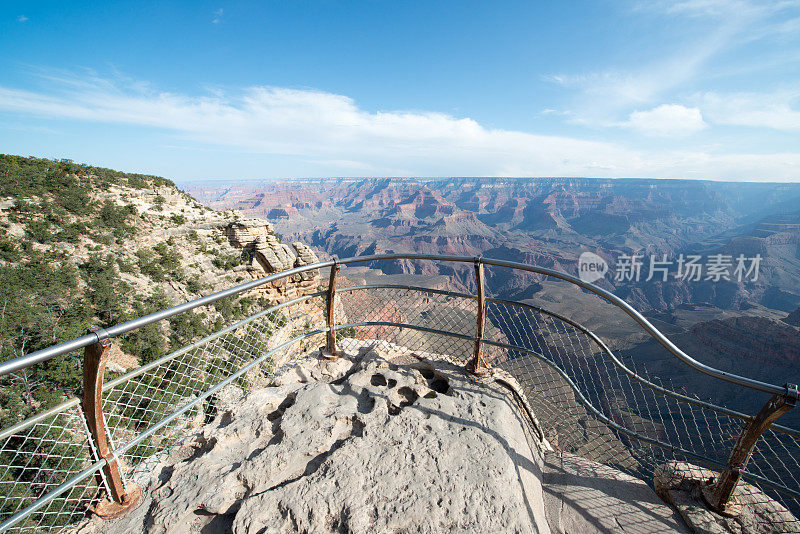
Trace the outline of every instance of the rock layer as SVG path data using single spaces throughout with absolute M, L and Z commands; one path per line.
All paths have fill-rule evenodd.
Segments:
M 243 219 L 228 224 L 224 230 L 224 233 L 235 247 L 240 248 L 244 248 L 252 244 L 260 237 L 265 237 L 274 230 L 272 226 L 267 220 L 255 219 Z
M 254 280 L 270 274 L 319 262 L 314 251 L 301 242 L 293 242 L 291 246 L 280 242 L 270 223 L 262 219 L 242 219 L 229 224 L 224 232 L 234 247 L 252 253 L 252 261 L 245 269 Z M 300 273 L 288 278 L 278 280 L 261 286 L 252 292 L 254 296 L 278 302 L 315 292 L 319 284 L 319 270 L 315 269 Z

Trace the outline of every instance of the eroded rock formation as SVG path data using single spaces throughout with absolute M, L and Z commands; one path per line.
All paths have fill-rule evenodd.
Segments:
M 244 219 L 227 224 L 224 230 L 224 233 L 235 247 L 242 249 L 252 245 L 260 237 L 265 237 L 269 234 L 274 232 L 273 226 L 269 222 L 259 219 Z
M 307 246 L 299 242 L 293 242 L 290 246 L 280 241 L 269 222 L 261 219 L 244 219 L 233 222 L 226 227 L 224 232 L 234 247 L 252 253 L 252 259 L 246 270 L 254 280 L 270 274 L 315 263 L 319 261 L 315 253 Z M 313 269 L 267 284 L 254 291 L 254 295 L 274 301 L 283 301 L 310 293 L 316 290 L 319 284 L 319 270 Z

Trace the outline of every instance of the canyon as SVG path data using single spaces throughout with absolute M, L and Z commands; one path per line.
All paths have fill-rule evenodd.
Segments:
M 577 274 L 577 259 L 583 251 L 592 251 L 607 261 L 612 275 L 622 254 L 676 258 L 682 254 L 763 256 L 759 279 L 750 285 L 727 279 L 710 285 L 704 278 L 696 283 L 671 278 L 665 283 L 655 278 L 649 283 L 621 283 L 610 276 L 597 282 L 599 286 L 618 291 L 641 309 L 661 310 L 692 302 L 709 302 L 727 310 L 757 304 L 789 313 L 800 306 L 800 209 L 800 186 L 793 184 L 734 183 L 676 180 L 505 179 L 454 178 L 445 180 L 383 179 L 344 179 L 184 184 L 187 191 L 207 206 L 280 221 L 284 236 L 305 241 L 326 255 L 344 257 L 391 252 L 407 252 L 488 256 L 529 263 Z M 434 274 L 422 264 L 382 265 L 378 269 L 385 274 Z M 525 290 L 512 283 L 512 290 Z
M 689 408 L 672 406 L 628 378 L 649 380 L 678 393 L 755 414 L 765 401 L 684 366 L 618 307 L 583 287 L 540 272 L 485 265 L 486 308 L 483 357 L 491 365 L 483 379 L 462 373 L 475 348 L 476 300 L 456 293 L 477 291 L 473 257 L 498 258 L 577 275 L 587 252 L 604 267 L 595 283 L 625 298 L 692 357 L 717 368 L 777 384 L 795 380 L 798 357 L 798 231 L 794 186 L 765 188 L 758 184 L 724 184 L 642 181 L 452 179 L 448 180 L 333 180 L 188 186 L 190 195 L 161 178 L 30 158 L 6 157 L 8 190 L 27 176 L 32 185 L 26 195 L 4 195 L 0 207 L 2 272 L 9 281 L 5 291 L 22 290 L 21 279 L 39 293 L 13 309 L 20 347 L 47 345 L 91 323 L 107 325 L 222 289 L 332 257 L 408 252 L 465 255 L 466 263 L 405 258 L 361 261 L 341 268 L 332 314 L 340 326 L 334 351 L 321 346 L 323 330 L 312 330 L 293 355 L 288 350 L 232 388 L 279 388 L 255 393 L 237 409 L 220 390 L 177 425 L 200 440 L 171 457 L 159 472 L 129 455 L 119 463 L 146 492 L 148 502 L 115 531 L 229 531 L 232 525 L 259 532 L 267 517 L 283 517 L 280 528 L 301 528 L 295 518 L 312 514 L 308 528 L 365 531 L 374 519 L 351 515 L 349 508 L 380 508 L 387 498 L 358 491 L 338 509 L 326 501 L 297 499 L 311 487 L 377 478 L 368 485 L 394 495 L 404 473 L 431 477 L 429 470 L 414 471 L 430 459 L 442 460 L 428 486 L 451 472 L 466 455 L 453 448 L 446 462 L 437 433 L 426 434 L 415 414 L 441 408 L 443 421 L 498 422 L 526 412 L 533 427 L 506 425 L 495 429 L 522 451 L 532 435 L 531 462 L 542 486 L 531 491 L 523 480 L 511 494 L 487 487 L 479 500 L 496 503 L 500 523 L 532 521 L 544 531 L 570 531 L 586 510 L 569 502 L 584 486 L 564 481 L 587 472 L 639 486 L 631 502 L 658 502 L 648 487 L 659 457 L 643 454 L 634 435 L 686 446 L 694 453 L 722 460 L 740 429 Z M 127 373 L 126 385 L 171 375 L 185 363 L 193 372 L 187 388 L 225 372 L 235 353 L 254 357 L 324 323 L 327 268 L 306 271 L 260 285 L 238 299 L 223 300 L 120 339 L 109 355 L 109 378 L 143 365 L 153 376 Z M 732 262 L 714 277 L 615 277 L 627 259 L 655 254 L 662 258 L 755 255 L 761 270 L 738 281 Z M 37 372 L 33 386 L 10 377 L 2 412 L 7 425 L 71 396 L 79 378 L 54 367 Z M 412 465 L 373 465 L 346 451 L 359 450 L 368 458 L 411 435 L 433 440 L 414 441 Z M 439 507 L 421 491 L 380 511 L 378 516 L 413 529 L 404 509 Z M 109 414 L 131 421 L 117 428 L 121 440 L 157 405 L 144 397 L 142 405 L 109 404 Z M 798 452 L 796 443 L 783 441 L 759 452 L 758 465 L 781 466 Z M 675 487 L 665 483 L 661 497 L 681 508 L 695 488 L 690 481 Z M 441 514 L 442 527 L 473 530 L 484 518 L 450 524 L 458 506 Z M 500 462 L 486 467 L 513 480 L 513 464 Z M 230 480 L 216 486 L 217 466 L 231 464 Z M 34 319 L 22 315 L 26 302 L 43 303 Z M 526 512 L 526 496 L 544 492 L 544 500 Z M 488 442 L 481 430 L 467 445 L 485 449 Z M 445 424 L 443 437 L 463 433 L 462 424 Z M 323 428 L 306 451 L 307 428 Z M 597 486 L 598 500 L 623 495 Z M 596 333 L 619 360 L 598 343 L 578 323 Z M 35 335 L 31 337 L 29 324 L 53 324 Z M 165 388 L 185 396 L 184 385 L 168 382 Z M 789 413 L 780 422 L 796 427 L 797 413 Z M 206 349 L 183 351 L 202 337 Z M 59 269 L 39 275 L 43 260 Z M 403 469 L 378 479 L 386 466 Z M 468 477 L 457 483 L 468 489 L 476 482 Z M 589 519 L 603 525 L 615 514 Z M 280 313 L 260 313 L 279 302 Z M 27 413 L 13 402 L 27 399 Z M 636 434 L 617 434 L 614 424 Z M 408 285 L 439 290 L 414 292 Z M 260 469 L 276 457 L 275 469 Z M 236 449 L 262 443 L 250 452 Z
M 284 236 L 308 243 L 324 258 L 407 252 L 487 257 L 530 264 L 577 275 L 581 253 L 593 252 L 608 264 L 608 273 L 594 283 L 624 298 L 696 359 L 730 371 L 774 382 L 797 381 L 797 347 L 780 343 L 779 339 L 797 340 L 800 286 L 800 184 L 738 183 L 684 180 L 544 178 L 342 179 L 181 183 L 188 193 L 209 207 L 267 219 L 280 225 Z M 488 295 L 524 301 L 567 315 L 598 333 L 613 348 L 688 391 L 698 391 L 696 379 L 616 308 L 601 299 L 550 277 L 492 267 L 486 273 Z M 475 291 L 471 265 L 413 260 L 382 260 L 343 269 L 343 276 L 361 283 L 392 282 L 462 291 Z M 715 256 L 731 259 L 722 276 L 678 277 L 678 259 L 698 256 L 706 263 Z M 738 399 L 722 383 L 707 395 L 746 411 L 758 411 L 757 401 Z M 737 257 L 760 258 L 756 276 L 737 276 L 734 271 Z M 633 255 L 642 262 L 638 279 L 616 276 Z M 650 260 L 670 260 L 667 277 L 657 271 L 650 277 Z

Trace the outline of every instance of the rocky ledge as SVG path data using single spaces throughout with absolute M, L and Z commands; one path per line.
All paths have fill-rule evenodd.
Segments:
M 692 531 L 701 534 L 787 534 L 800 532 L 800 522 L 783 506 L 757 488 L 745 482 L 739 483 L 731 500 L 738 510 L 736 516 L 728 517 L 710 511 L 703 498 L 702 490 L 709 482 L 716 479 L 718 473 L 684 462 L 671 461 L 658 467 L 654 474 L 654 483 L 656 491 L 662 499 L 676 507 L 687 524 L 691 526 Z
M 612 530 L 627 532 L 682 531 L 680 520 L 643 482 L 636 485 L 636 504 L 612 499 L 602 484 L 593 486 L 588 505 L 578 510 L 574 495 L 588 496 L 584 487 L 599 466 L 586 460 L 582 470 L 566 470 L 541 433 L 513 378 L 499 370 L 478 381 L 445 357 L 401 351 L 384 341 L 366 346 L 362 344 L 335 361 L 312 356 L 290 363 L 277 373 L 272 386 L 232 399 L 221 407 L 214 421 L 164 458 L 151 472 L 141 504 L 125 517 L 107 523 L 95 522 L 94 527 L 109 533 L 136 532 L 161 533 L 194 532 L 212 533 L 345 532 L 602 532 L 611 520 Z M 556 483 L 546 508 L 542 481 L 549 476 Z M 608 479 L 621 474 L 605 467 L 601 478 Z M 622 523 L 613 521 L 616 505 L 625 517 Z M 554 476 L 553 461 L 560 467 Z

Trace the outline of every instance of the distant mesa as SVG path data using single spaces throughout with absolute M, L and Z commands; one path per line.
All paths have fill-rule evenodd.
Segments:
M 796 310 L 782 322 L 760 317 L 736 317 L 709 321 L 695 324 L 690 331 L 703 343 L 732 359 L 753 362 L 760 362 L 767 365 L 794 368 L 800 363 L 800 338 L 796 328 L 785 325 L 793 320 L 799 322 L 800 310 Z
M 708 302 L 720 308 L 739 311 L 754 304 L 787 313 L 800 306 L 800 275 L 797 252 L 800 241 L 800 184 L 734 183 L 682 180 L 546 178 L 345 179 L 334 178 L 322 180 L 290 180 L 252 184 L 239 183 L 218 187 L 215 191 L 202 184 L 190 189 L 214 208 L 236 207 L 246 214 L 280 222 L 283 235 L 300 240 L 331 256 L 345 257 L 362 253 L 368 246 L 376 255 L 387 251 L 475 256 L 505 254 L 519 262 L 523 257 L 577 275 L 577 260 L 583 250 L 593 250 L 608 260 L 613 275 L 619 255 L 639 253 L 646 257 L 667 255 L 672 261 L 689 254 L 763 256 L 759 279 L 750 283 L 673 280 L 668 283 L 644 283 L 649 274 L 645 263 L 641 283 L 618 281 L 609 275 L 597 283 L 616 292 L 641 310 L 665 310 L 687 302 Z M 527 288 L 531 280 L 511 280 L 516 274 L 494 277 L 492 289 L 514 298 L 508 291 Z M 404 262 L 405 274 L 418 275 L 428 271 L 423 262 Z M 454 283 L 453 289 L 467 289 L 472 279 L 469 269 L 456 266 L 463 284 Z

